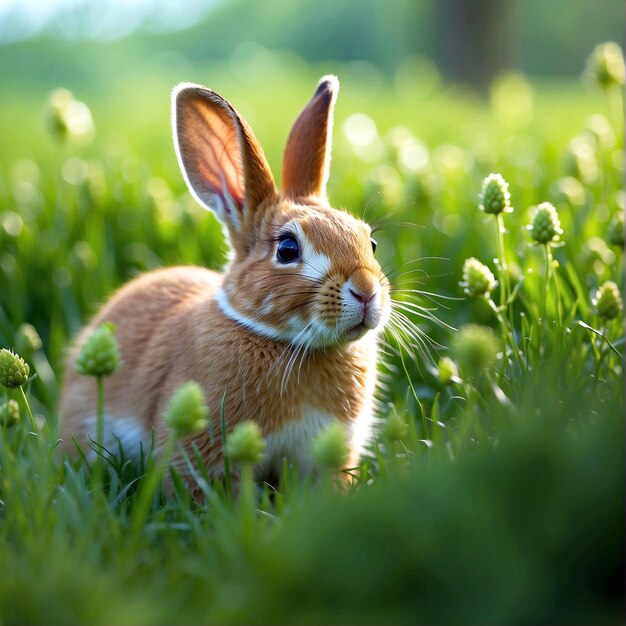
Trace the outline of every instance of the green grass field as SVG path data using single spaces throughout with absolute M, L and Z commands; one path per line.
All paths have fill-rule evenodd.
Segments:
M 73 95 L 91 108 L 96 132 L 89 142 L 70 142 L 51 131 L 47 91 L 25 86 L 3 93 L 0 110 L 0 346 L 15 349 L 31 365 L 31 378 L 24 389 L 38 425 L 34 435 L 20 391 L 2 388 L 0 400 L 19 402 L 19 422 L 9 427 L 7 403 L 0 412 L 0 623 L 166 624 L 171 623 L 615 623 L 623 618 L 624 484 L 621 309 L 594 302 L 598 288 L 609 280 L 622 285 L 623 233 L 614 223 L 624 209 L 621 92 L 590 91 L 577 81 L 533 81 L 517 75 L 500 80 L 486 99 L 440 83 L 432 67 L 416 62 L 391 80 L 365 66 L 313 67 L 271 54 L 246 75 L 231 64 L 189 68 L 189 75 L 167 62 L 143 76 L 122 76 L 98 90 Z M 381 369 L 381 429 L 348 494 L 336 489 L 334 475 L 299 484 L 287 470 L 276 495 L 258 485 L 235 500 L 195 469 L 205 502 L 195 503 L 180 484 L 168 500 L 156 491 L 144 518 L 137 503 L 150 484 L 143 470 L 113 467 L 105 483 L 83 462 L 55 458 L 56 401 L 63 373 L 63 355 L 70 339 L 115 289 L 140 272 L 179 263 L 221 268 L 227 250 L 218 221 L 190 199 L 176 163 L 169 130 L 169 90 L 180 79 L 204 82 L 234 103 L 251 123 L 277 176 L 289 127 L 323 73 L 335 71 L 342 82 L 336 114 L 329 195 L 332 204 L 379 225 L 377 254 L 395 286 L 396 309 L 418 333 L 388 330 Z M 500 249 L 496 219 L 478 209 L 482 180 L 491 172 L 500 172 L 510 185 L 512 212 L 503 215 L 505 231 Z M 527 228 L 533 207 L 545 201 L 554 204 L 563 230 L 557 246 L 535 245 Z M 471 256 L 486 264 L 499 282 L 489 298 L 468 296 L 462 287 L 464 261 Z M 440 358 L 451 358 L 458 372 L 446 381 Z M 147 462 L 148 479 L 160 468 Z

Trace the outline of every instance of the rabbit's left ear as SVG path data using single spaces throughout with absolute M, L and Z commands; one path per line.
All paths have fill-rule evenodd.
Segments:
M 313 97 L 298 117 L 289 136 L 284 156 L 282 178 L 284 194 L 293 198 L 312 196 L 325 199 L 326 195 L 326 184 L 328 179 L 332 139 L 333 113 L 339 86 L 339 82 L 336 76 L 328 75 L 321 78 Z
M 180 166 L 190 191 L 203 206 L 213 210 L 227 227 L 234 247 L 245 253 L 254 235 L 254 214 L 264 202 L 275 198 L 277 193 L 271 172 L 260 145 L 246 122 L 225 99 L 207 88 L 192 84 L 181 84 L 172 93 L 172 120 L 175 146 Z

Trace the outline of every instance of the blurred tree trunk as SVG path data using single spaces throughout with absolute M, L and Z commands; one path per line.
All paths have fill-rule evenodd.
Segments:
M 435 0 L 436 14 L 438 29 L 438 62 L 444 74 L 452 79 L 467 82 L 481 89 L 485 88 L 496 75 L 505 70 L 517 68 L 519 63 L 520 17 L 520 0 Z

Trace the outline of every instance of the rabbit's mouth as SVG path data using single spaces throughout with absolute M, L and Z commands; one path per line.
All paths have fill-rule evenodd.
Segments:
M 381 327 L 386 322 L 388 315 L 387 308 L 378 303 L 371 307 L 364 305 L 361 314 L 353 315 L 352 320 L 345 320 L 350 323 L 360 319 L 357 323 L 347 327 L 342 333 L 343 340 L 354 341 L 360 339 L 370 331 L 373 331 Z
M 371 328 L 366 322 L 365 315 L 361 322 L 351 327 L 345 331 L 345 338 L 349 340 L 353 340 L 358 339 L 367 333 Z

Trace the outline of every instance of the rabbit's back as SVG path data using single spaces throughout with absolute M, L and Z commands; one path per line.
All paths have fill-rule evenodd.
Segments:
M 171 381 L 186 375 L 176 371 L 180 366 L 181 356 L 189 359 L 194 340 L 189 334 L 189 315 L 202 302 L 210 301 L 223 280 L 221 275 L 203 268 L 190 266 L 168 268 L 147 273 L 130 282 L 119 290 L 81 333 L 70 350 L 66 363 L 65 382 L 60 404 L 61 426 L 60 434 L 66 449 L 70 449 L 72 434 L 84 445 L 86 433 L 94 430 L 97 401 L 97 388 L 95 378 L 78 375 L 73 369 L 81 344 L 94 329 L 105 321 L 115 323 L 122 363 L 117 372 L 105 379 L 105 409 L 109 422 L 117 421 L 117 430 L 123 440 L 126 431 L 128 440 L 135 448 L 143 433 L 150 433 L 152 426 L 157 426 L 154 416 L 162 403 L 164 388 L 171 386 Z

